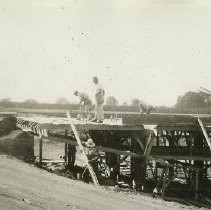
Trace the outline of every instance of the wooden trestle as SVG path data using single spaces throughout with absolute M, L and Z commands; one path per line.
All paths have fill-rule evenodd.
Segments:
M 80 135 L 81 141 L 86 141 L 87 134 L 92 138 L 98 150 L 104 152 L 106 156 L 106 163 L 112 172 L 111 177 L 116 183 L 120 176 L 119 171 L 120 163 L 129 156 L 131 157 L 130 162 L 130 184 L 134 186 L 138 190 L 144 190 L 147 177 L 147 172 L 150 167 L 153 179 L 156 183 L 154 192 L 159 192 L 165 196 L 165 191 L 171 182 L 177 177 L 179 169 L 183 170 L 190 192 L 194 192 L 195 199 L 198 199 L 199 195 L 203 193 L 203 188 L 204 184 L 208 178 L 207 171 L 210 166 L 211 156 L 210 146 L 211 120 L 211 116 L 164 114 L 138 115 L 139 114 L 125 114 L 121 113 L 117 115 L 122 120 L 107 120 L 102 124 L 93 123 L 74 119 L 74 124 Z M 18 117 L 16 126 L 24 131 L 33 133 L 35 135 L 39 135 L 40 139 L 40 163 L 42 163 L 42 139 L 46 139 L 61 142 L 65 144 L 65 154 L 71 153 L 71 149 L 67 151 L 69 147 L 77 147 L 78 144 L 71 128 L 68 123 L 68 119 L 62 118 L 28 117 Z M 144 125 L 155 125 L 153 130 L 146 129 Z M 70 161 L 66 155 L 67 162 Z

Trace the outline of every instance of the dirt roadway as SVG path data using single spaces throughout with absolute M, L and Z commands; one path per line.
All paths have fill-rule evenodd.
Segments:
M 18 160 L 4 155 L 0 155 L 0 209 L 70 209 L 74 210 L 83 209 L 90 209 L 94 210 L 107 209 L 111 210 L 114 209 L 145 209 L 149 210 L 160 209 L 164 210 L 175 209 L 197 209 L 199 208 L 185 206 L 172 202 L 166 202 L 161 200 L 134 194 L 129 195 L 125 193 L 116 192 L 112 190 L 108 190 L 101 188 L 97 189 L 92 185 L 58 176 L 50 173 Z

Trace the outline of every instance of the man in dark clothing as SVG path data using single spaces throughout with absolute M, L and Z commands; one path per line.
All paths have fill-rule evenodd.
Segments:
M 76 150 L 76 146 L 68 144 L 68 167 L 69 169 L 73 169 L 74 167 L 75 162 Z
M 100 157 L 100 155 L 98 151 L 95 146 L 95 144 L 91 138 L 89 138 L 85 144 L 86 148 L 85 150 L 87 157 L 89 161 L 89 163 L 92 167 L 98 179 L 100 178 L 100 173 L 98 169 L 98 160 Z M 88 168 L 86 168 L 82 176 L 86 179 L 85 181 L 86 181 L 88 176 L 89 174 L 88 170 L 86 169 Z

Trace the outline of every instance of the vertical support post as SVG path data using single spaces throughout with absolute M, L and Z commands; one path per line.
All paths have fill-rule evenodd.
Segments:
M 198 167 L 195 171 L 195 199 L 197 202 L 198 198 L 199 184 L 199 170 Z
M 169 142 L 169 148 L 170 148 L 174 149 L 176 145 L 176 143 L 177 139 L 176 141 L 175 131 L 171 131 L 167 132 L 168 137 L 167 135 L 167 137 Z M 172 167 L 167 170 L 169 170 L 169 174 L 170 180 L 174 175 L 174 168 Z M 174 162 L 171 160 L 166 160 L 171 164 Z
M 165 176 L 167 166 L 164 166 L 161 174 L 156 186 L 153 191 L 153 194 L 160 194 L 161 192 L 163 182 L 164 174 Z
M 130 167 L 131 181 L 131 185 L 134 189 L 135 187 L 135 183 L 132 182 L 134 182 L 133 169 L 134 168 L 133 159 L 134 159 L 131 155 L 130 163 Z M 134 146 L 134 138 L 131 138 L 130 152 L 131 151 L 132 153 Z M 134 187 L 133 185 L 134 183 Z
M 168 185 L 167 182 L 167 178 L 170 171 L 169 172 L 169 168 L 167 165 L 165 169 L 164 168 L 165 172 L 164 170 L 164 175 L 162 187 L 162 197 L 164 197 L 165 193 L 165 191 Z
M 65 160 L 64 158 L 65 164 L 67 162 L 68 158 L 68 144 L 65 143 L 65 149 L 64 147 L 65 151 Z M 66 128 L 65 133 L 65 137 L 69 136 L 68 135 L 68 131 Z
M 35 161 L 36 157 L 34 151 L 35 144 L 34 143 L 35 139 L 33 138 L 35 138 L 33 134 L 33 136 L 32 139 L 33 137 L 32 142 L 32 147 L 33 159 L 33 163 Z
M 42 151 L 43 143 L 42 136 L 40 133 L 39 138 L 39 164 L 42 164 Z
M 135 186 L 134 186 L 136 190 L 140 190 L 140 191 L 144 190 L 144 186 L 146 175 L 146 160 L 144 159 L 131 158 L 132 163 L 131 168 L 132 166 L 132 182 L 133 182 Z M 132 139 L 131 152 L 138 153 L 142 152 L 141 151 L 141 147 L 139 145 L 137 138 L 140 138 L 146 145 L 147 139 L 145 134 L 144 132 L 146 131 L 142 131 L 138 132 L 135 132 L 133 133 L 134 135 Z
M 158 179 L 158 163 L 157 162 L 155 162 L 155 172 L 154 172 L 154 179 L 155 179 L 155 181 L 157 182 Z M 156 136 L 156 146 L 159 146 L 159 135 L 157 134 L 157 136 Z M 158 132 L 157 132 L 158 133 Z
M 111 173 L 111 178 L 115 183 L 117 180 L 118 174 L 119 172 L 118 155 L 110 153 L 106 153 L 106 163 L 111 170 L 112 168 Z M 118 148 L 118 147 L 120 143 L 120 139 L 118 137 L 117 133 L 112 131 L 112 132 L 109 133 L 111 134 L 107 136 L 107 142 L 106 146 L 113 148 Z
M 65 155 L 64 160 L 66 164 L 67 162 L 67 158 L 68 160 L 67 156 L 68 152 L 67 151 L 68 146 L 65 142 L 65 149 L 64 147 L 65 153 Z
M 197 200 L 198 198 L 198 194 L 199 196 L 204 180 L 204 175 L 203 177 L 204 173 L 204 161 L 200 160 L 194 160 L 194 165 L 196 168 L 194 176 L 195 188 L 195 196 Z M 194 147 L 195 149 L 199 149 L 203 148 L 203 133 L 201 132 L 195 132 L 194 135 Z

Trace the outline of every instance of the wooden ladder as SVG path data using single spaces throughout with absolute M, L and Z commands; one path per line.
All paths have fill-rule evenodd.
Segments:
M 95 186 L 99 186 L 99 183 L 96 175 L 92 167 L 89 163 L 88 157 L 87 156 L 84 150 L 84 148 L 81 142 L 81 140 L 79 136 L 77 130 L 76 132 L 76 128 L 70 115 L 69 111 L 66 111 L 67 117 L 69 121 L 69 123 L 74 134 L 78 144 L 80 150 L 82 155 L 84 158 L 88 169 L 92 178 L 93 182 Z

